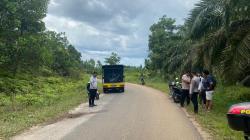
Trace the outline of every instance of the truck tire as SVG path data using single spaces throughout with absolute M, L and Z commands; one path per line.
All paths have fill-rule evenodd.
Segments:
M 125 89 L 124 91 L 124 87 L 123 89 L 122 87 L 120 91 L 123 93 L 124 93 Z
M 104 94 L 105 93 L 107 93 L 109 92 L 105 89 L 103 89 Z

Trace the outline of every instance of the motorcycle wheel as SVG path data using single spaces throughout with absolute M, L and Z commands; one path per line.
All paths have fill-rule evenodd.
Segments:
M 174 98 L 173 99 L 175 103 L 179 103 L 180 101 L 176 95 L 172 97 Z

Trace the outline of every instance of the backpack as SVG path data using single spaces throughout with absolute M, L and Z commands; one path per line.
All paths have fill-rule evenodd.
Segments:
M 90 85 L 89 81 L 86 85 L 86 88 L 89 93 L 90 90 Z
M 212 87 L 215 88 L 217 84 L 217 82 L 214 76 L 211 76 L 211 79 L 213 83 Z

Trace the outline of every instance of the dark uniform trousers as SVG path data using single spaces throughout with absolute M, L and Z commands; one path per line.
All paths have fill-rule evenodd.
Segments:
M 198 100 L 197 95 L 198 97 L 198 92 L 193 92 L 193 94 L 191 96 L 191 100 L 193 104 L 195 114 L 196 113 L 198 113 Z
M 182 107 L 184 107 L 184 103 L 186 99 L 187 105 L 189 105 L 190 101 L 189 90 L 187 89 L 182 89 L 182 93 L 181 102 L 180 103 Z
M 90 89 L 90 93 L 88 94 L 90 94 L 89 99 L 89 105 L 94 105 L 94 102 L 97 91 L 97 89 Z

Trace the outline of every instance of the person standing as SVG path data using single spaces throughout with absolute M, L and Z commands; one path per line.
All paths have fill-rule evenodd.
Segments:
M 204 79 L 202 75 L 199 75 L 200 80 L 198 89 L 199 93 L 199 96 L 200 102 L 203 108 L 205 108 L 206 104 L 206 96 L 205 89 L 203 85 L 204 81 Z
M 187 105 L 189 105 L 190 101 L 189 91 L 190 89 L 190 83 L 191 81 L 190 72 L 185 73 L 182 77 L 182 95 L 180 105 L 181 103 L 181 107 L 184 107 L 184 103 L 186 99 Z
M 190 97 L 193 104 L 194 109 L 194 113 L 198 113 L 198 97 L 197 99 L 198 95 L 198 89 L 200 81 L 200 78 L 198 77 L 196 72 L 192 72 L 192 79 L 190 85 L 190 90 L 189 94 L 190 92 Z
M 145 85 L 144 75 L 142 74 L 141 73 L 140 80 L 142 85 Z
M 89 97 L 89 107 L 97 106 L 94 104 L 96 93 L 97 95 L 97 88 L 98 90 L 97 83 L 97 73 L 95 72 L 93 72 L 93 74 L 90 79 L 90 83 L 89 92 L 90 96 Z
M 204 78 L 203 86 L 204 86 L 206 93 L 206 110 L 209 112 L 211 110 L 212 106 L 212 100 L 216 84 L 216 83 L 215 79 L 211 76 L 208 70 L 204 70 L 203 72 Z

